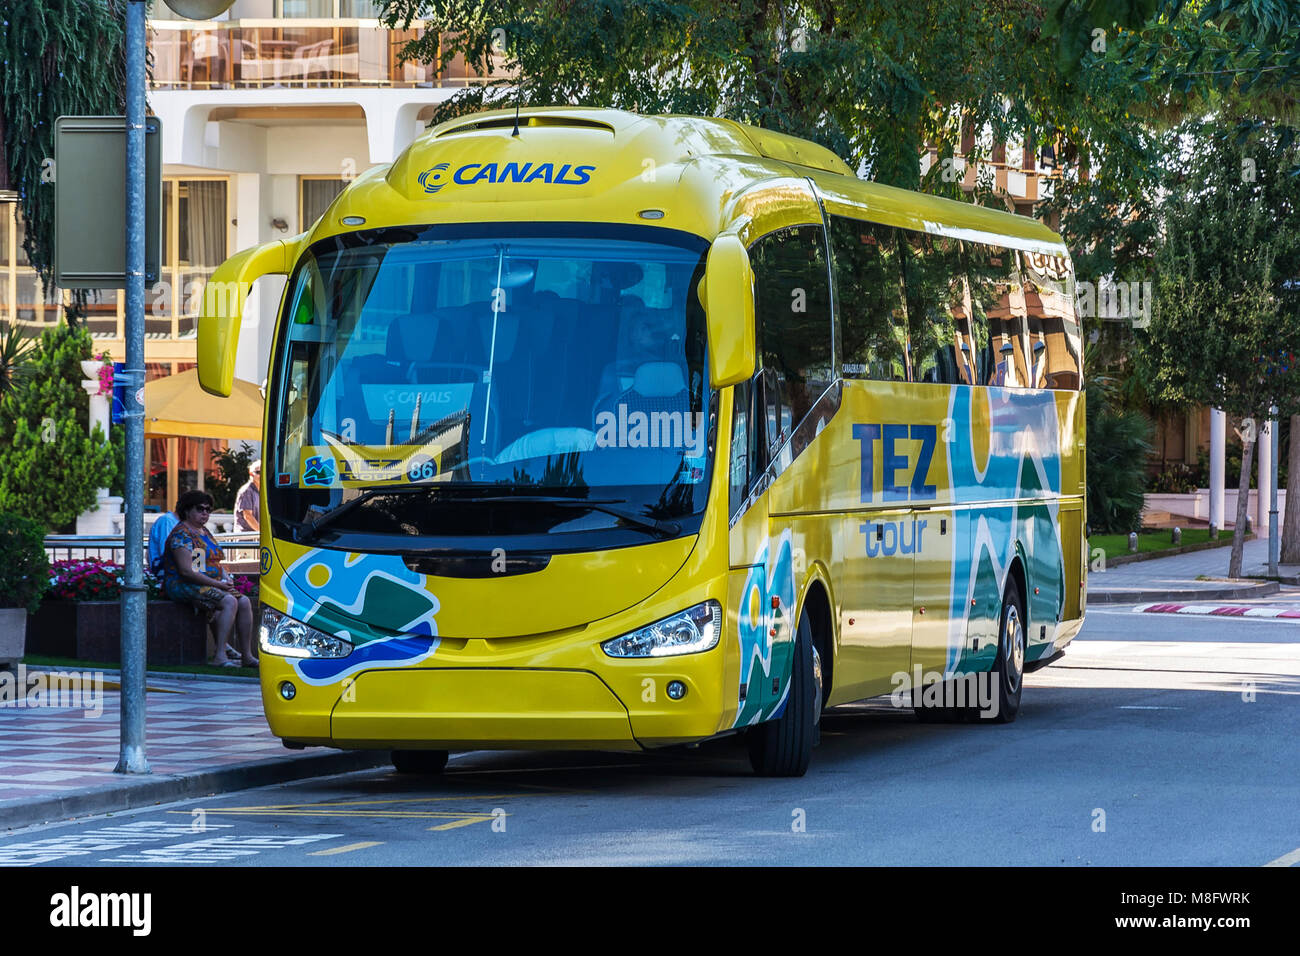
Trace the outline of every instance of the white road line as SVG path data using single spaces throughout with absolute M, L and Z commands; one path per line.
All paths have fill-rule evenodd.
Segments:
M 1290 867 L 1300 863 L 1300 847 L 1281 857 L 1263 865 L 1267 867 Z

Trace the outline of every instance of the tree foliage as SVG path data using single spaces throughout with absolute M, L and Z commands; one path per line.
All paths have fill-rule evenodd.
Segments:
M 1055 45 L 1042 38 L 1043 8 L 1031 3 L 959 2 L 955 0 L 902 4 L 887 0 L 780 2 L 773 0 L 619 0 L 562 2 L 541 6 L 519 0 L 477 3 L 460 0 L 381 0 L 385 22 L 398 27 L 423 19 L 428 32 L 403 50 L 409 58 L 446 65 L 458 55 L 494 79 L 462 91 L 438 109 L 435 122 L 490 105 L 513 105 L 515 88 L 522 103 L 608 106 L 650 113 L 672 112 L 719 115 L 812 139 L 825 145 L 878 181 L 914 188 L 921 185 L 918 159 L 925 144 L 938 148 L 939 159 L 924 187 L 937 192 L 961 193 L 943 161 L 959 152 L 962 128 L 992 127 L 996 140 L 1024 137 L 1033 150 L 1065 123 L 1097 136 L 1123 113 L 1122 104 L 1089 75 L 1068 78 L 1057 69 Z M 1092 90 L 1098 95 L 1094 109 L 1082 113 L 1072 108 Z
M 83 375 L 79 362 L 92 358 L 91 338 L 86 330 L 63 325 L 45 330 L 30 360 L 31 374 L 0 403 L 0 510 L 25 516 L 52 530 L 65 526 L 96 505 L 96 489 L 109 486 L 116 469 L 107 439 L 97 427 L 93 436 L 88 433 L 89 418 L 88 397 L 80 385 Z
M 1300 242 L 1300 191 L 1289 171 L 1297 164 L 1297 144 L 1285 129 L 1269 126 L 1241 141 L 1234 128 L 1215 123 L 1193 123 L 1179 131 L 1185 159 L 1161 208 L 1165 237 L 1157 255 L 1156 297 L 1151 324 L 1143 340 L 1140 366 L 1153 396 L 1186 405 L 1212 406 L 1262 425 L 1272 404 L 1285 416 L 1300 412 Z M 1230 575 L 1239 575 L 1252 445 L 1248 440 L 1243 454 Z

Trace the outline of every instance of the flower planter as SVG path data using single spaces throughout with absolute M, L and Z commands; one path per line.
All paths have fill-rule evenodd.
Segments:
M 119 663 L 121 650 L 121 604 L 116 601 L 90 602 L 46 601 L 31 619 L 25 653 L 108 663 Z M 168 601 L 149 601 L 147 611 L 147 663 L 160 665 L 203 664 L 207 658 L 207 630 L 205 617 L 195 613 L 191 607 Z
M 0 668 L 14 664 L 24 656 L 24 648 L 27 623 L 27 612 L 25 608 L 2 608 L 0 612 Z

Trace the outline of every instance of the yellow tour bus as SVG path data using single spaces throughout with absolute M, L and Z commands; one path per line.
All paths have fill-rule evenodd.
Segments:
M 1024 674 L 1058 656 L 1081 627 L 1085 602 L 1085 422 L 1071 260 L 1058 235 L 1033 219 L 861 181 L 833 152 L 799 139 L 719 118 L 638 115 L 606 109 L 532 108 L 469 115 L 427 130 L 394 162 L 354 179 L 308 233 L 235 254 L 211 277 L 198 330 L 199 378 L 212 395 L 230 394 L 244 295 L 260 275 L 287 276 L 268 369 L 261 513 L 261 687 L 268 723 L 286 745 L 391 750 L 399 772 L 439 772 L 451 750 L 528 748 L 642 750 L 743 733 L 756 773 L 790 777 L 806 772 L 823 708 L 887 694 L 926 720 L 1008 721 L 1017 716 Z

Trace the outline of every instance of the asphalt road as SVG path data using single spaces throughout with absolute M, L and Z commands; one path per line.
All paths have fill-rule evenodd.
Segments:
M 402 866 L 407 865 L 651 864 L 1288 865 L 1300 860 L 1300 623 L 1139 613 L 1117 607 L 1091 610 L 1085 629 L 1060 662 L 1028 676 L 1020 716 L 1012 725 L 923 725 L 885 699 L 826 712 L 822 742 L 802 780 L 753 778 L 741 745 L 724 739 L 690 751 L 636 755 L 577 753 L 473 753 L 454 755 L 444 777 L 419 779 L 376 770 L 19 831 L 0 842 L 0 865 Z M 1300 606 L 1300 594 L 1283 592 L 1274 602 Z

